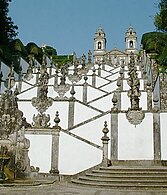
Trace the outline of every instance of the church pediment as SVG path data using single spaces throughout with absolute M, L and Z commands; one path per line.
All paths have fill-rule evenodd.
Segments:
M 124 55 L 128 55 L 126 53 L 115 48 L 115 49 L 112 50 L 106 53 L 106 54 L 111 55 L 122 55 L 120 56 Z

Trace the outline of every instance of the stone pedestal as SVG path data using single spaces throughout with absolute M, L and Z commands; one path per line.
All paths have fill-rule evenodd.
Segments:
M 93 68 L 92 81 L 92 86 L 95 87 L 96 87 L 96 72 L 95 74 L 96 70 L 94 69 Z
M 157 160 L 161 160 L 161 139 L 160 124 L 160 113 L 156 112 L 154 113 L 153 114 L 153 131 L 154 147 L 154 158 L 155 162 Z
M 151 111 L 152 109 L 152 90 L 149 88 L 147 88 L 147 110 Z
M 87 103 L 87 83 L 84 83 L 83 86 L 83 103 Z
M 110 139 L 109 138 L 107 135 L 107 134 L 109 131 L 107 127 L 107 122 L 105 121 L 103 130 L 102 131 L 104 134 L 105 135 L 101 138 L 103 146 L 103 155 L 102 162 L 103 166 L 108 166 L 108 143 Z
M 118 160 L 118 113 L 116 112 L 111 112 L 111 161 L 114 160 Z
M 60 127 L 58 126 L 55 128 L 53 128 L 52 133 L 52 146 L 51 161 L 51 168 L 50 173 L 53 174 L 59 174 L 58 166 L 59 154 L 59 141 Z
M 69 128 L 73 127 L 74 123 L 74 116 L 75 102 L 75 98 L 74 97 L 70 97 L 69 101 L 69 105 L 68 120 L 68 128 Z

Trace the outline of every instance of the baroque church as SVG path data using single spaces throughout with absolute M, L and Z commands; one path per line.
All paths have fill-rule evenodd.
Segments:
M 103 31 L 102 27 L 99 27 L 96 32 L 94 38 L 94 62 L 96 62 L 101 61 L 99 62 L 106 61 L 111 62 L 111 63 L 116 65 L 121 64 L 125 62 L 128 62 L 130 58 L 129 57 L 132 52 L 136 57 L 138 53 L 137 44 L 137 35 L 135 31 L 132 27 L 129 27 L 126 33 L 125 40 L 125 51 L 120 51 L 119 49 L 115 48 L 110 51 L 107 51 L 106 46 L 107 41 L 106 38 L 105 32 Z
M 157 63 L 142 48 L 139 53 L 137 46 L 137 34 L 133 28 L 129 27 L 125 35 L 125 50 L 121 51 L 115 48 L 110 51 L 106 50 L 106 34 L 100 26 L 94 35 L 94 51 L 88 51 L 87 55 L 77 57 L 74 52 L 72 61 L 58 68 L 44 51 L 41 64 L 31 55 L 28 62 L 18 56 L 18 61 L 22 71 L 18 73 L 14 72 L 14 68 L 8 66 L 1 60 L 1 73 L 0 92 L 0 183 L 4 187 L 0 192 L 12 194 L 13 188 L 18 189 L 18 194 L 29 193 L 28 185 L 35 194 L 53 193 L 59 184 L 74 187 L 85 186 L 84 190 L 95 187 L 113 189 L 117 188 L 122 189 L 126 188 L 131 189 L 165 189 L 167 185 L 166 175 L 167 171 L 167 141 L 166 124 L 167 109 L 166 94 L 167 78 L 162 74 L 157 74 L 156 69 Z M 20 190 L 20 185 L 26 187 Z

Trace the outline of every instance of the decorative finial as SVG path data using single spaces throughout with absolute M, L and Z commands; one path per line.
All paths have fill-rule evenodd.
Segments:
M 92 72 L 93 70 L 94 75 L 96 71 L 95 66 L 94 65 Z
M 70 93 L 72 96 L 72 98 L 75 94 L 76 93 L 74 89 L 74 85 L 73 84 L 70 92 Z
M 151 87 L 151 81 L 149 77 L 147 81 L 147 86 L 150 87 Z
M 116 93 L 114 92 L 112 100 L 113 106 L 113 108 L 111 109 L 113 112 L 117 112 L 118 110 L 117 106 L 118 100 Z
M 104 134 L 105 137 L 109 131 L 107 127 L 108 125 L 107 126 L 107 121 L 104 122 L 104 127 L 102 131 Z
M 19 93 L 18 87 L 17 84 L 14 92 L 14 96 L 15 94 L 17 96 Z
M 91 61 L 92 55 L 92 53 L 90 49 L 88 52 L 88 63 L 91 63 L 92 59 Z
M 153 102 L 157 103 L 159 100 L 158 95 L 155 95 L 153 98 Z
M 120 87 L 121 87 L 121 78 L 119 77 L 117 81 L 117 86 Z
M 85 83 L 86 83 L 88 79 L 87 75 L 84 76 Z
M 112 100 L 113 104 L 116 105 L 118 101 L 116 93 L 114 91 L 114 94 Z
M 56 111 L 55 120 L 54 118 L 55 126 L 58 126 L 59 122 L 60 122 L 59 113 L 60 112 Z
M 84 68 L 85 67 L 86 57 L 84 53 L 81 58 L 82 60 L 82 68 Z

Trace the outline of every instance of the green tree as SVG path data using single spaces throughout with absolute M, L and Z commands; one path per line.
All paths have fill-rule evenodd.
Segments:
M 12 20 L 12 18 L 8 16 L 9 8 L 8 10 L 9 4 L 12 1 L 10 0 L 0 0 L 0 46 L 5 45 L 6 45 L 15 38 L 18 33 L 17 31 L 18 27 L 16 26 Z
M 163 32 L 167 32 L 167 0 L 160 0 L 159 7 L 159 13 L 156 14 L 154 23 L 157 29 L 158 30 L 159 30 Z

